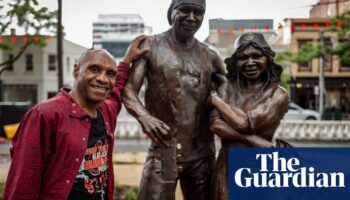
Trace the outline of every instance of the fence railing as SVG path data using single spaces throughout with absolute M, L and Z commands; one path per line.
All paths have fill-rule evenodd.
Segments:
M 305 120 L 291 121 L 283 120 L 280 125 L 276 131 L 275 136 L 282 139 L 291 140 L 320 140 L 331 141 L 335 140 L 344 141 L 350 140 L 350 121 L 321 121 Z
M 276 131 L 275 136 L 282 139 L 289 140 L 313 140 L 318 141 L 322 140 L 327 141 L 350 141 L 350 121 L 324 121 L 302 120 L 283 120 L 280 125 Z M 116 130 L 116 138 L 128 138 L 133 139 L 142 138 L 146 138 L 146 135 L 142 133 L 142 131 L 138 123 L 135 119 L 131 118 L 118 118 L 118 124 Z

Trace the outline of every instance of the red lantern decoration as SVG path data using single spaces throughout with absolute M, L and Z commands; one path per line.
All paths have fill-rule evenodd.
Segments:
M 11 36 L 11 41 L 13 44 L 16 40 L 16 37 L 15 36 Z
M 46 38 L 45 38 L 47 42 L 50 42 L 51 40 L 51 36 L 46 36 Z
M 267 31 L 270 29 L 269 25 L 268 27 L 267 25 L 264 29 Z
M 234 30 L 232 28 L 228 28 L 227 32 L 230 34 L 234 34 Z
M 35 36 L 34 39 L 35 42 L 38 43 L 40 39 L 40 37 L 39 36 Z
M 280 24 L 278 27 L 278 30 L 282 30 L 283 28 L 282 24 L 281 26 Z
M 290 25 L 290 30 L 293 31 L 294 31 L 295 28 L 293 24 Z
M 330 27 L 330 22 L 328 21 L 326 22 L 325 23 L 325 27 Z
M 1 35 L 0 37 L 0 43 L 4 42 L 3 41 L 3 37 Z
M 258 31 L 258 27 L 254 26 L 254 31 L 257 32 Z
M 340 27 L 342 26 L 342 23 L 339 19 L 337 22 L 337 26 Z
M 245 32 L 245 27 L 243 27 L 239 30 L 243 33 Z
M 301 26 L 302 29 L 305 29 L 306 28 L 306 24 L 304 22 Z
M 27 36 L 23 36 L 22 40 L 25 44 L 26 42 L 27 44 L 28 40 Z
M 314 28 L 318 29 L 319 28 L 319 24 L 318 23 L 314 23 Z
M 221 29 L 217 28 L 219 29 L 216 29 L 216 35 L 221 35 Z

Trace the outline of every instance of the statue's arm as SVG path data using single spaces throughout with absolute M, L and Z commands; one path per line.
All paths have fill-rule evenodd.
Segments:
M 143 116 L 149 114 L 148 112 L 142 104 L 138 96 L 138 94 L 140 90 L 144 80 L 146 72 L 146 66 L 147 58 L 142 58 L 135 61 L 134 62 L 130 70 L 127 82 L 123 90 L 123 102 L 128 112 L 137 119 L 138 119 Z
M 242 110 L 234 106 L 231 106 L 221 99 L 218 95 L 212 95 L 208 98 L 210 98 L 209 102 L 216 108 L 224 120 L 234 129 L 242 133 L 248 132 L 249 128 L 249 123 L 247 114 Z
M 266 129 L 271 127 L 280 121 L 288 110 L 289 102 L 289 97 L 286 91 L 279 87 L 275 90 L 272 90 L 272 88 L 268 89 L 273 91 L 273 93 L 270 98 L 266 99 L 263 103 L 259 105 L 254 109 L 248 111 L 247 113 L 249 120 L 249 122 L 251 129 L 257 131 Z
M 227 80 L 225 75 L 225 71 L 223 63 L 220 57 L 216 52 L 212 51 L 211 52 L 212 64 L 213 68 L 212 79 L 213 83 L 216 85 L 216 89 L 218 93 L 222 99 L 226 99 L 226 94 L 225 90 L 227 85 Z
M 225 140 L 228 140 L 242 142 L 249 146 L 256 147 L 272 147 L 273 145 L 272 143 L 259 136 L 255 135 L 247 135 L 241 134 L 234 129 L 223 120 L 219 118 L 217 118 L 212 122 L 210 127 L 211 131 L 212 132 L 217 135 L 221 138 Z
M 131 68 L 126 86 L 124 87 L 123 94 L 123 102 L 128 112 L 137 119 L 141 126 L 144 133 L 148 135 L 156 144 L 163 147 L 167 146 L 166 140 L 170 139 L 169 138 L 169 134 L 168 132 L 170 129 L 165 123 L 158 119 L 154 117 L 148 112 L 139 99 L 138 94 L 140 90 L 147 72 L 147 67 L 148 61 L 150 57 L 150 52 L 143 57 L 139 59 L 134 62 Z M 143 48 L 150 48 L 149 42 L 146 38 L 145 44 L 140 47 Z
M 216 93 L 212 91 L 212 95 L 209 98 L 209 102 L 215 107 L 226 122 L 235 130 L 241 132 L 245 132 L 249 129 L 248 123 L 247 116 L 240 108 L 232 107 L 225 102 L 227 98 L 227 90 L 226 92 L 228 82 L 225 76 L 225 72 L 223 64 L 219 55 L 215 52 L 211 50 L 211 54 L 213 63 L 213 70 L 212 79 L 216 86 L 216 89 L 218 96 L 215 95 Z
M 234 129 L 242 133 L 253 133 L 257 132 L 266 128 L 270 128 L 283 118 L 286 111 L 287 113 L 289 98 L 287 92 L 282 89 L 278 88 L 275 90 L 271 87 L 265 94 L 265 96 L 272 96 L 268 98 L 254 109 L 245 112 L 239 108 L 229 105 L 217 96 L 211 96 L 209 102 L 219 111 L 221 115 L 228 124 Z M 274 94 L 270 95 L 269 92 L 274 92 Z

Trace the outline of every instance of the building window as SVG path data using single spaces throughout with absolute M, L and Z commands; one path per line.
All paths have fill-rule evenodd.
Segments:
M 26 71 L 33 71 L 33 54 L 26 54 Z
M 51 54 L 50 56 L 49 54 L 48 61 L 48 69 L 51 71 L 55 71 L 56 69 L 57 62 L 56 61 L 56 55 Z
M 349 56 L 345 55 L 339 55 L 340 65 L 340 71 L 350 71 L 350 67 Z M 349 41 L 345 39 L 340 39 L 339 42 L 342 43 L 348 43 Z
M 297 64 L 299 65 L 298 68 L 299 71 L 310 71 L 312 70 L 311 65 L 311 60 L 309 61 L 304 62 Z M 307 44 L 308 43 L 312 42 L 312 40 L 308 39 L 299 39 L 298 42 L 298 48 L 299 50 L 302 46 Z
M 340 71 L 350 71 L 350 63 L 345 61 L 344 59 L 340 59 Z
M 13 57 L 13 54 L 4 54 L 4 61 L 7 61 L 13 59 L 14 55 Z M 13 63 L 13 62 L 9 63 L 7 65 L 7 71 L 13 71 L 14 70 Z

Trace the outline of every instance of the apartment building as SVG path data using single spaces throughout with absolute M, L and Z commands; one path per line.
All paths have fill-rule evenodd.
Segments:
M 109 51 L 116 59 L 122 59 L 132 39 L 139 35 L 144 34 L 152 34 L 152 28 L 145 25 L 145 24 L 141 16 L 137 14 L 99 14 L 98 17 L 98 21 L 93 23 L 93 48 L 98 49 L 103 48 Z
M 310 11 L 310 18 L 330 18 L 338 16 L 350 10 L 350 1 L 348 0 L 322 0 L 315 4 Z
M 341 61 L 337 55 L 329 55 L 324 58 L 325 98 L 325 104 L 324 106 L 326 110 L 335 109 L 343 114 L 343 118 L 347 118 L 350 114 L 350 64 L 341 62 Z M 299 64 L 295 63 L 291 65 L 291 71 L 290 71 L 292 79 L 290 87 L 292 101 L 305 108 L 317 110 L 319 105 L 318 103 L 319 95 L 319 86 L 320 58 L 314 58 L 311 61 Z M 286 19 L 286 29 L 289 33 L 290 37 L 290 48 L 291 52 L 297 52 L 301 46 L 307 43 L 315 43 L 320 41 L 321 32 L 323 32 L 323 36 L 325 45 L 330 47 L 335 46 L 339 43 L 337 33 L 331 30 L 330 29 L 330 19 L 326 18 L 310 18 L 306 19 Z
M 3 72 L 1 78 L 3 82 L 3 101 L 16 102 L 30 101 L 33 105 L 54 96 L 58 90 L 58 79 L 56 37 L 46 37 L 47 45 L 43 47 L 35 45 L 31 45 L 19 59 L 11 66 L 7 70 Z M 72 74 L 74 64 L 76 63 L 81 53 L 87 50 L 87 48 L 64 39 L 63 44 L 64 53 L 63 58 L 63 82 L 65 86 L 70 87 L 73 85 L 74 80 Z M 1 36 L 1 42 L 10 44 L 13 48 L 10 50 L 0 50 L 0 63 L 15 55 L 23 45 L 27 36 L 16 35 L 18 36 Z

